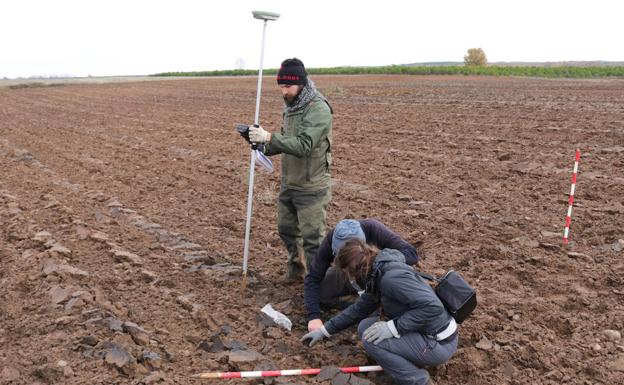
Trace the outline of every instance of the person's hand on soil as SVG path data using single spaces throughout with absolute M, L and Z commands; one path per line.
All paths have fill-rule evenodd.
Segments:
M 377 345 L 384 340 L 394 337 L 389 324 L 394 321 L 384 322 L 386 321 L 378 321 L 365 330 L 363 334 L 364 338 L 367 342 L 371 342 L 375 345 Z
M 309 346 L 311 347 L 318 342 L 327 337 L 328 338 L 331 336 L 327 331 L 324 326 L 321 326 L 320 328 L 310 332 L 304 335 L 301 339 L 301 341 L 305 343 L 306 340 L 310 340 Z
M 308 322 L 308 330 L 309 332 L 314 331 L 318 329 L 323 326 L 323 323 L 321 319 L 313 319 Z
M 271 134 L 260 126 L 259 127 L 251 126 L 249 130 L 249 137 L 251 142 L 254 143 L 262 143 L 269 142 L 271 137 Z

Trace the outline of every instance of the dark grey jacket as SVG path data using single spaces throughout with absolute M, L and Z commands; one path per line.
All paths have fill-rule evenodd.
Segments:
M 326 274 L 334 259 L 332 248 L 332 243 L 334 228 L 328 232 L 312 262 L 310 270 L 308 274 L 305 278 L 304 287 L 304 297 L 306 309 L 308 310 L 308 320 L 321 318 L 320 299 L 320 292 L 321 284 Z M 365 236 L 366 242 L 380 249 L 386 248 L 399 250 L 405 257 L 406 263 L 410 265 L 417 263 L 419 258 L 416 248 L 391 230 L 379 221 L 375 219 L 358 220 L 359 221 Z
M 324 326 L 330 334 L 336 333 L 366 318 L 381 305 L 386 317 L 393 320 L 396 328 L 400 335 L 416 332 L 428 335 L 434 335 L 446 328 L 451 320 L 451 316 L 447 311 L 429 284 L 416 274 L 410 266 L 405 263 L 405 258 L 400 251 L 392 249 L 383 249 L 377 256 L 373 265 L 372 272 L 366 286 L 366 291 L 357 301 L 342 312 L 328 321 Z

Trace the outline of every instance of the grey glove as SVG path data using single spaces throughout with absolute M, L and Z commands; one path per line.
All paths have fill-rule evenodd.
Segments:
M 325 328 L 325 326 L 321 326 L 320 328 L 310 332 L 304 335 L 301 339 L 302 343 L 309 339 L 310 341 L 309 346 L 311 347 L 318 342 L 327 337 L 328 338 L 332 335 L 330 334 L 329 334 Z
M 395 336 L 391 329 L 394 328 L 394 324 L 392 320 L 387 322 L 383 321 L 376 322 L 364 331 L 363 336 L 367 342 L 371 342 L 375 345 L 377 345 L 384 340 L 391 338 Z

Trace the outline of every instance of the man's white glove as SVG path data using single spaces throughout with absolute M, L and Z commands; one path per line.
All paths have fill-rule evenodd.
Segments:
M 301 339 L 302 342 L 305 342 L 306 340 L 310 340 L 309 346 L 311 347 L 318 342 L 327 337 L 328 338 L 332 335 L 330 334 L 329 334 L 325 328 L 325 326 L 321 326 L 321 327 L 304 335 Z
M 398 334 L 392 320 L 386 322 L 384 321 L 380 321 L 376 322 L 364 331 L 363 336 L 366 341 L 371 342 L 375 345 L 377 345 L 384 340 L 397 336 Z
M 270 141 L 271 136 L 270 132 L 269 132 L 265 130 L 260 126 L 260 127 L 251 126 L 249 130 L 249 138 L 252 143 L 264 143 Z

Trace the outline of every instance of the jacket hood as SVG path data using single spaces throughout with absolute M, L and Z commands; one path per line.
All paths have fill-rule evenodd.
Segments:
M 378 294 L 379 282 L 385 271 L 387 266 L 398 264 L 407 266 L 405 263 L 405 257 L 400 251 L 393 249 L 382 249 L 375 259 L 371 272 L 367 278 L 365 286 L 367 291 L 372 294 L 376 295 Z
M 392 262 L 396 262 L 405 263 L 405 258 L 403 254 L 399 251 L 394 249 L 382 249 L 379 253 L 375 260 L 374 265 L 378 265 L 383 263 Z

